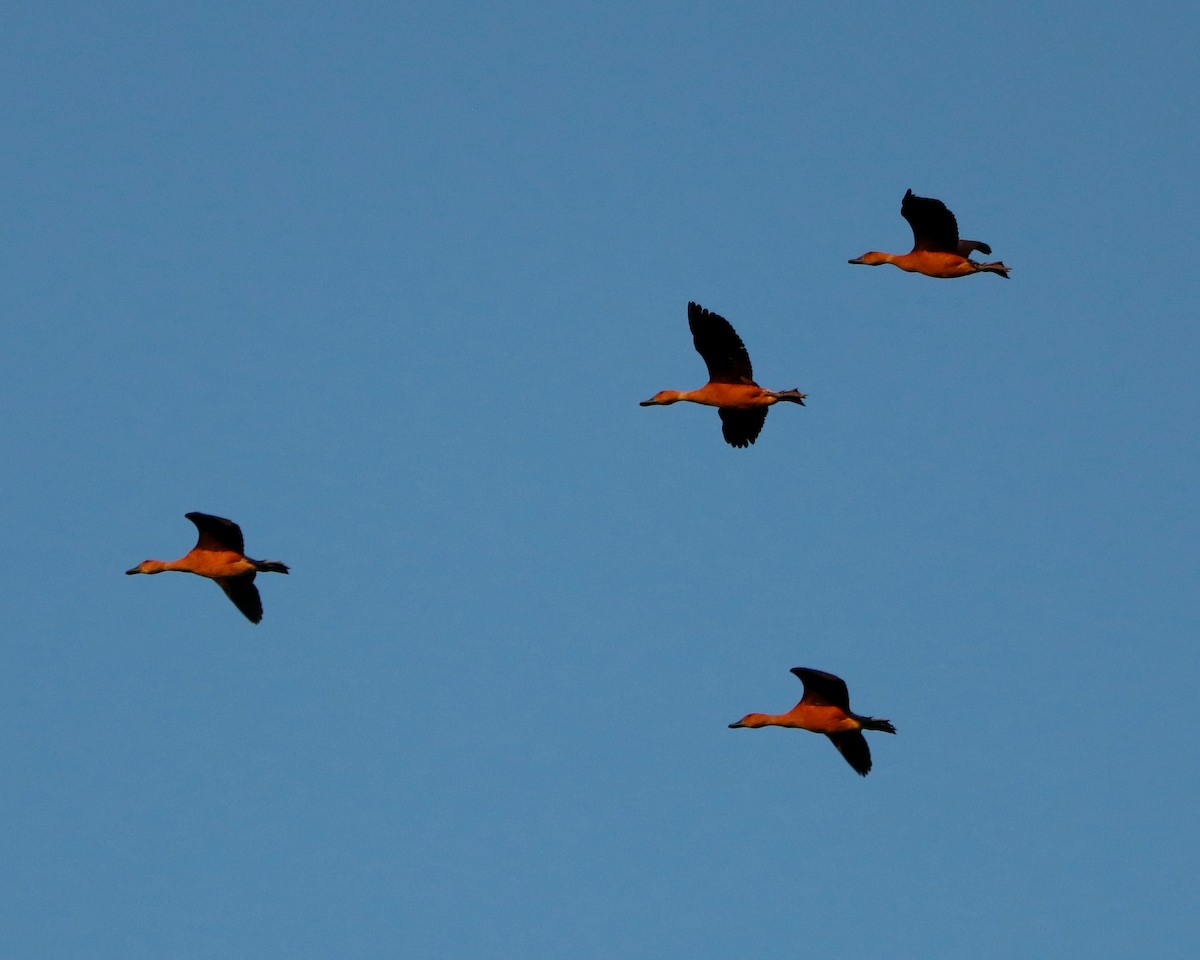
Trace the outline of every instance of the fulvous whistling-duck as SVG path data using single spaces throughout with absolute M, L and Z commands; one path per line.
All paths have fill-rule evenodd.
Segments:
M 669 405 L 681 400 L 717 407 L 725 440 L 734 447 L 744 448 L 754 443 L 764 424 L 769 406 L 783 400 L 803 405 L 806 395 L 795 389 L 777 392 L 763 389 L 754 382 L 751 361 L 741 340 L 726 319 L 701 307 L 692 301 L 688 303 L 688 318 L 696 349 L 705 361 L 709 374 L 709 382 L 699 389 L 691 391 L 662 390 L 649 400 L 641 402 L 640 406 Z
M 937 278 L 953 278 L 980 272 L 991 272 L 1008 279 L 1009 268 L 1001 262 L 979 262 L 969 259 L 971 252 L 978 249 L 983 255 L 991 255 L 991 246 L 979 241 L 959 239 L 957 222 L 951 211 L 939 200 L 915 196 L 909 188 L 902 200 L 901 214 L 911 227 L 914 235 L 914 246 L 911 252 L 901 255 L 872 251 L 848 262 L 852 264 L 876 265 L 891 263 L 903 270 Z
M 182 558 L 172 561 L 146 560 L 126 571 L 127 575 L 140 574 L 155 574 L 165 571 L 188 572 L 214 580 L 239 610 L 253 623 L 260 623 L 263 613 L 261 599 L 254 582 L 257 572 L 289 573 L 289 569 L 283 562 L 254 560 L 245 556 L 243 536 L 238 525 L 227 519 L 191 511 L 185 515 L 199 530 L 199 538 L 195 547 Z
M 787 713 L 774 715 L 752 713 L 735 723 L 729 724 L 730 728 L 754 728 L 773 725 L 801 729 L 826 735 L 854 770 L 865 778 L 872 766 L 868 745 L 861 731 L 870 730 L 895 734 L 895 728 L 888 720 L 856 715 L 850 710 L 847 685 L 838 677 L 820 670 L 798 667 L 791 670 L 803 683 L 804 691 L 801 701 Z

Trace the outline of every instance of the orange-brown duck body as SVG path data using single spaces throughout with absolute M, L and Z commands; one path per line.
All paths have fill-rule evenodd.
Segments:
M 1007 279 L 1010 268 L 1001 262 L 980 262 L 969 259 L 975 249 L 984 255 L 991 255 L 991 247 L 980 241 L 959 239 L 957 222 L 952 212 L 939 200 L 915 196 L 909 188 L 902 201 L 901 214 L 913 230 L 914 246 L 911 252 L 901 255 L 871 251 L 848 263 L 875 266 L 888 263 L 908 272 L 913 272 L 936 278 L 952 278 L 990 271 Z
M 289 569 L 283 562 L 254 560 L 245 556 L 243 535 L 238 525 L 227 519 L 192 511 L 185 515 L 199 530 L 197 545 L 184 556 L 173 561 L 147 560 L 126 571 L 126 575 L 155 574 L 166 571 L 187 572 L 210 579 L 217 583 L 238 609 L 253 623 L 260 623 L 263 613 L 261 598 L 254 582 L 257 572 L 289 573 Z
M 895 734 L 895 728 L 888 720 L 857 715 L 850 710 L 848 692 L 845 682 L 834 675 L 814 669 L 799 667 L 790 670 L 802 681 L 804 692 L 801 701 L 787 713 L 777 715 L 750 713 L 737 722 L 730 724 L 730 728 L 755 728 L 767 726 L 789 727 L 826 735 L 854 770 L 864 777 L 871 771 L 872 763 L 869 748 L 862 731 L 871 730 Z
M 687 391 L 663 390 L 650 399 L 640 402 L 640 406 L 669 405 L 682 400 L 718 408 L 724 439 L 735 448 L 745 448 L 755 442 L 765 422 L 768 407 L 782 401 L 803 404 L 806 395 L 795 389 L 783 391 L 768 391 L 754 383 L 751 361 L 743 343 L 726 319 L 705 309 L 693 302 L 688 303 L 688 319 L 695 347 L 705 361 L 709 374 L 709 382 L 697 390 Z

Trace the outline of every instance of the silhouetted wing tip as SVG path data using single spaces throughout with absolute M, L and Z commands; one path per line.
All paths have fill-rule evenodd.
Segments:
M 953 214 L 941 200 L 916 196 L 909 188 L 902 202 L 901 213 L 912 229 L 914 237 L 914 250 L 957 253 L 959 241 L 957 223 Z
M 255 574 L 251 572 L 242 576 L 219 579 L 215 581 L 238 609 L 250 622 L 257 624 L 262 621 L 263 609 L 260 595 L 257 588 L 253 583 Z
M 231 550 L 244 555 L 244 540 L 239 526 L 231 520 L 198 512 L 190 512 L 184 515 L 197 527 L 199 533 L 198 548 Z
M 728 408 L 717 408 L 722 424 L 722 434 L 727 443 L 736 448 L 746 448 L 755 442 L 763 427 L 768 412 L 766 407 L 744 410 Z
M 694 302 L 689 302 L 688 308 L 689 328 L 692 333 L 695 348 L 705 362 L 711 382 L 742 383 L 753 382 L 752 365 L 745 346 L 730 323 L 722 316 L 706 309 Z
M 987 244 L 981 241 L 969 240 L 960 240 L 958 252 L 964 257 L 969 257 L 972 252 L 977 251 L 985 256 L 990 256 L 992 252 L 992 248 Z
M 804 686 L 804 691 L 801 701 L 813 704 L 828 705 L 837 707 L 848 713 L 850 712 L 847 686 L 841 678 L 826 672 L 809 668 L 797 667 L 790 671 L 801 680 Z
M 855 772 L 864 777 L 870 772 L 872 765 L 869 747 L 865 738 L 860 731 L 847 731 L 827 735 L 835 747 Z

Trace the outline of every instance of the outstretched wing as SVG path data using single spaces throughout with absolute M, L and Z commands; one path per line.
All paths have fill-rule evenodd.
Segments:
M 860 731 L 855 730 L 830 734 L 826 734 L 844 758 L 856 772 L 865 777 L 871 769 L 872 763 L 869 749 L 866 739 Z
M 197 512 L 190 512 L 185 515 L 199 530 L 199 538 L 195 548 L 200 550 L 233 551 L 244 556 L 244 540 L 239 526 L 230 520 Z
M 262 620 L 263 610 L 260 594 L 254 584 L 255 574 L 254 570 L 236 577 L 217 578 L 215 581 L 239 610 L 253 623 L 257 624 Z
M 753 383 L 753 376 L 751 362 L 743 343 L 726 319 L 705 309 L 693 302 L 688 303 L 688 318 L 696 349 L 705 361 L 711 382 L 726 383 Z
M 721 420 L 724 440 L 736 448 L 745 448 L 754 443 L 763 427 L 768 411 L 767 406 L 749 409 L 719 408 L 718 412 Z
M 800 679 L 804 686 L 804 692 L 800 703 L 805 704 L 837 707 L 846 713 L 850 714 L 848 691 L 845 682 L 837 676 L 821 671 L 809 668 L 797 667 L 790 671 Z
M 909 188 L 902 202 L 901 213 L 912 229 L 914 236 L 914 250 L 957 253 L 959 244 L 958 227 L 955 217 L 940 200 L 918 197 Z

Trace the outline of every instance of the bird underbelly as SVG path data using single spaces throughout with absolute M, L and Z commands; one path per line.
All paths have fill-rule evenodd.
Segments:
M 772 404 L 775 400 L 766 391 L 754 384 L 738 384 L 710 383 L 693 394 L 692 399 L 703 404 L 729 409 L 752 409 Z
M 213 579 L 241 576 L 254 570 L 254 565 L 248 559 L 233 552 L 197 551 L 188 557 L 188 572 Z
M 905 271 L 918 273 L 935 278 L 954 278 L 975 272 L 974 268 L 968 260 L 956 254 L 930 251 L 919 251 L 897 258 L 892 262 Z
M 835 706 L 807 706 L 802 710 L 797 710 L 792 718 L 794 726 L 814 733 L 827 734 L 859 729 L 859 723 Z

